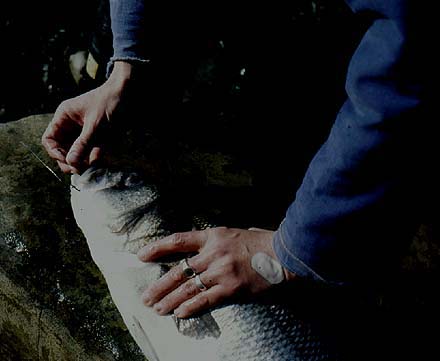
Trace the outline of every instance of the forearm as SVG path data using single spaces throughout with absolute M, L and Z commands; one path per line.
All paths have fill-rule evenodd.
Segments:
M 144 0 L 110 0 L 110 5 L 111 25 L 113 36 L 113 55 L 109 62 L 108 73 L 109 75 L 115 61 L 122 61 L 134 64 L 140 64 L 150 62 L 146 52 L 147 47 L 145 43 L 145 15 Z
M 417 130 L 424 126 L 419 115 L 424 103 L 425 81 L 422 68 L 413 65 L 418 63 L 418 52 L 408 42 L 405 24 L 406 19 L 391 9 L 398 2 L 394 1 L 388 6 L 383 6 L 383 13 L 373 24 L 362 41 L 350 64 L 346 86 L 348 99 L 339 113 L 328 139 L 312 161 L 295 199 L 274 238 L 274 247 L 277 255 L 285 267 L 301 276 L 338 283 L 350 282 L 364 276 L 373 275 L 402 236 L 412 226 L 411 191 L 418 187 L 411 183 L 414 174 L 414 160 L 418 145 Z M 369 1 L 354 1 L 356 6 L 371 5 Z M 404 15 L 405 5 L 399 4 Z
M 133 71 L 133 66 L 131 63 L 123 61 L 115 61 L 112 69 L 108 79 L 106 83 L 110 86 L 116 90 L 123 91 L 131 80 Z

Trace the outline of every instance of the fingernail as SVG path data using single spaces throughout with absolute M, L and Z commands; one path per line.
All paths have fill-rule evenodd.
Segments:
M 160 303 L 156 303 L 158 304 L 155 304 L 153 308 L 158 314 L 162 314 L 163 308 L 161 304 Z
M 65 157 L 66 155 L 66 151 L 64 149 L 60 148 L 55 148 L 55 150 L 59 152 L 61 155 Z
M 149 307 L 153 306 L 152 305 L 152 302 L 151 297 L 149 293 L 144 293 L 143 297 L 142 295 L 142 300 L 145 305 Z
M 77 157 L 72 157 L 71 153 L 68 153 L 65 158 L 67 163 L 68 164 L 73 166 L 78 164 L 78 162 L 76 158 Z
M 174 314 L 178 317 L 183 317 L 185 314 L 185 303 L 187 302 L 183 303 L 178 307 L 174 310 Z
M 150 249 L 148 246 L 143 247 L 141 250 L 138 251 L 137 255 L 140 260 L 142 260 L 146 259 L 148 253 Z
M 143 260 L 144 258 L 145 253 L 144 249 L 142 249 L 138 251 L 137 255 L 140 260 Z
M 152 305 L 151 299 L 149 298 L 145 298 L 144 297 L 143 302 L 146 306 L 151 307 Z

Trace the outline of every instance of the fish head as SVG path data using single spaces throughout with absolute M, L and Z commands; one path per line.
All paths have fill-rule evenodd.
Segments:
M 93 234 L 100 233 L 100 238 L 92 237 L 96 239 L 106 239 L 107 247 L 111 242 L 113 250 L 136 252 L 141 246 L 148 242 L 164 236 L 163 218 L 159 215 L 158 204 L 159 193 L 156 186 L 147 183 L 140 173 L 122 170 L 112 170 L 108 168 L 99 168 L 91 167 L 80 175 L 73 175 L 71 179 L 72 186 L 79 190 L 72 189 L 71 194 L 72 207 L 78 224 L 85 234 Z M 114 240 L 109 243 L 109 239 Z
M 147 184 L 144 179 L 139 173 L 131 171 L 113 170 L 106 168 L 97 168 L 91 167 L 85 171 L 82 175 L 73 175 L 71 181 L 73 186 L 79 190 L 79 193 L 84 192 L 88 198 L 93 198 L 93 200 L 98 202 L 107 210 L 116 213 L 124 213 L 130 210 L 143 207 L 154 202 L 157 198 L 158 193 L 155 186 Z M 74 189 L 71 193 L 75 194 Z

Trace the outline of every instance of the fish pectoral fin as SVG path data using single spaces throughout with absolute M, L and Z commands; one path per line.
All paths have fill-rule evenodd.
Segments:
M 197 317 L 182 319 L 172 315 L 174 321 L 179 332 L 184 335 L 193 338 L 198 339 L 202 339 L 208 337 L 219 338 L 221 333 L 219 326 L 215 320 L 210 313 L 206 313 Z

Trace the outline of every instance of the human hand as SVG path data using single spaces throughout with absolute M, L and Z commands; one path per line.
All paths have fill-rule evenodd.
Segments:
M 123 62 L 116 62 L 112 73 L 108 80 L 101 86 L 77 97 L 62 102 L 57 109 L 51 122 L 42 136 L 42 144 L 51 158 L 56 160 L 61 170 L 66 173 L 78 173 L 100 157 L 101 149 L 96 140 L 96 134 L 111 117 L 120 102 L 122 94 L 131 75 L 131 65 Z
M 254 295 L 267 290 L 274 286 L 260 275 L 251 265 L 254 255 L 261 252 L 276 260 L 277 258 L 272 247 L 273 232 L 259 229 L 252 229 L 246 230 L 221 227 L 198 231 L 177 233 L 143 247 L 138 253 L 138 257 L 145 262 L 150 262 L 162 257 L 177 253 L 199 252 L 188 260 L 188 264 L 199 276 L 206 289 L 202 291 L 195 282 L 195 278 L 187 279 L 183 273 L 181 264 L 174 267 L 146 290 L 142 296 L 143 302 L 148 306 L 152 306 L 159 314 L 164 315 L 174 310 L 176 316 L 182 318 L 188 317 L 207 308 L 211 308 L 237 295 Z M 283 268 L 284 279 L 291 280 L 296 276 Z

